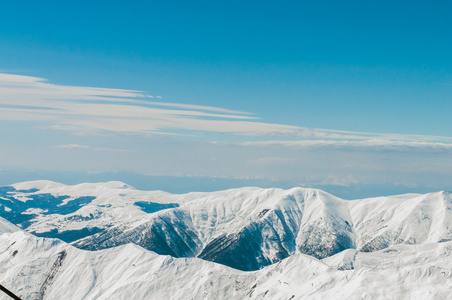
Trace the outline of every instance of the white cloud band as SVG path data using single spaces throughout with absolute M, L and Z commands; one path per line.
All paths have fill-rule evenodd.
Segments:
M 100 131 L 123 133 L 147 133 L 172 134 L 192 131 L 222 133 L 249 136 L 266 136 L 285 137 L 297 141 L 276 142 L 253 142 L 257 145 L 275 145 L 279 143 L 287 146 L 310 147 L 345 147 L 349 146 L 360 147 L 428 147 L 432 146 L 443 148 L 452 142 L 452 137 L 370 133 L 307 128 L 280 124 L 274 124 L 258 121 L 250 113 L 217 107 L 149 101 L 153 97 L 142 92 L 131 90 L 57 85 L 48 83 L 43 78 L 8 74 L 0 74 L 0 120 L 31 121 L 47 122 L 50 128 L 68 129 L 81 132 Z M 444 145 L 403 144 L 404 142 L 423 143 L 443 143 Z

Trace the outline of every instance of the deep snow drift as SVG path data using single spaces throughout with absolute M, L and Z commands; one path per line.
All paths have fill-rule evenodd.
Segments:
M 11 288 L 24 296 L 63 299 L 76 292 L 80 299 L 125 299 L 133 293 L 135 299 L 159 298 L 176 299 L 208 298 L 212 299 L 253 298 L 284 299 L 304 297 L 313 298 L 362 298 L 384 296 L 388 298 L 449 298 L 451 285 L 452 195 L 444 191 L 424 195 L 412 194 L 347 201 L 316 189 L 293 188 L 289 190 L 275 189 L 245 188 L 209 193 L 194 193 L 175 195 L 159 191 L 139 191 L 121 182 L 115 182 L 69 186 L 47 181 L 36 181 L 0 188 L 0 215 L 28 232 L 41 236 L 61 238 L 72 245 L 53 239 L 42 239 L 26 233 L 5 220 L 0 219 L 0 272 Z

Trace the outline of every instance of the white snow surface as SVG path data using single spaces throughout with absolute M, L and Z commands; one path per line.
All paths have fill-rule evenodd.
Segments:
M 78 197 L 87 196 L 96 197 L 92 202 L 69 214 L 39 214 L 39 209 L 31 209 L 26 213 L 38 213 L 39 215 L 26 230 L 30 232 L 47 232 L 56 229 L 60 232 L 95 227 L 99 228 L 122 227 L 129 231 L 150 222 L 163 215 L 171 215 L 171 211 L 180 210 L 188 213 L 189 222 L 203 245 L 222 235 L 239 232 L 248 225 L 264 217 L 273 225 L 269 230 L 280 229 L 283 225 L 278 223 L 274 215 L 265 212 L 283 211 L 283 220 L 294 221 L 287 224 L 296 236 L 298 242 L 308 242 L 304 234 L 313 228 L 325 228 L 321 233 L 328 232 L 336 236 L 339 229 L 353 247 L 370 251 L 383 249 L 392 244 L 416 244 L 452 240 L 452 195 L 447 192 L 440 192 L 423 195 L 412 194 L 347 201 L 317 189 L 295 188 L 287 190 L 279 189 L 263 189 L 253 187 L 206 193 L 171 194 L 161 191 L 140 191 L 122 182 L 88 183 L 70 186 L 48 181 L 33 181 L 12 185 L 18 190 L 40 189 L 33 193 L 17 193 L 16 198 L 21 200 L 32 194 L 51 194 L 55 196 L 69 196 L 64 203 Z M 165 209 L 151 214 L 145 212 L 133 203 L 138 202 L 150 202 L 160 204 L 178 204 L 178 208 Z M 329 241 L 324 239 L 315 241 L 327 245 Z
M 0 234 L 7 233 L 11 233 L 20 230 L 18 227 L 4 219 L 5 218 L 0 217 Z
M 33 232 L 48 232 L 56 229 L 60 232 L 97 227 L 105 231 L 74 242 L 78 246 L 89 245 L 100 251 L 84 251 L 58 240 L 39 238 L 26 233 L 0 217 L 0 277 L 5 286 L 26 299 L 38 299 L 42 292 L 45 299 L 132 299 L 162 299 L 444 299 L 452 299 L 452 193 L 439 192 L 422 195 L 412 194 L 354 200 L 344 200 L 317 189 L 295 188 L 287 190 L 279 189 L 264 189 L 253 187 L 206 193 L 171 194 L 161 191 L 140 191 L 122 182 L 88 183 L 72 186 L 46 181 L 33 181 L 14 185 L 16 190 L 39 189 L 31 193 L 11 192 L 17 200 L 26 201 L 34 194 L 50 194 L 56 196 L 69 196 L 63 204 L 79 197 L 92 196 L 95 200 L 68 214 L 45 214 L 35 207 L 26 211 L 38 214 L 26 231 Z M 212 261 L 228 264 L 216 259 L 224 253 L 214 242 L 223 240 L 229 243 L 250 239 L 259 244 L 252 249 L 257 258 L 252 272 L 240 271 Z M 168 242 L 169 247 L 186 246 L 190 249 L 182 251 L 176 256 L 193 256 L 183 258 L 160 255 L 129 242 L 145 245 L 157 227 L 167 234 L 159 237 Z M 179 205 L 152 213 L 145 213 L 136 202 Z M 199 256 L 212 262 L 193 257 Z
M 417 245 L 397 245 L 385 250 L 368 253 L 341 253 L 320 261 L 307 255 L 297 254 L 285 259 L 278 263 L 253 272 L 245 272 L 196 258 L 176 258 L 157 254 L 132 244 L 94 252 L 80 250 L 56 239 L 40 238 L 19 231 L 0 235 L 0 275 L 3 285 L 23 299 L 290 299 L 449 299 L 452 295 L 452 242 L 436 243 Z M 341 270 L 339 265 L 342 260 L 353 260 L 353 269 Z M 0 299 L 8 299 L 6 295 L 0 293 Z

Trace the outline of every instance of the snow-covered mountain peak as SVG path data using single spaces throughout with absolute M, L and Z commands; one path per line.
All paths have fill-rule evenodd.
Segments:
M 356 249 L 360 251 L 375 251 L 399 244 L 418 244 L 452 240 L 451 208 L 452 204 L 450 193 L 411 194 L 355 200 L 344 200 L 318 189 L 297 187 L 290 189 L 248 187 L 214 192 L 196 192 L 185 194 L 172 194 L 160 191 L 139 191 L 121 182 L 87 183 L 70 186 L 44 182 L 18 184 L 0 189 L 0 215 L 28 231 L 41 236 L 60 238 L 83 249 L 96 250 L 132 243 L 160 254 L 166 254 L 178 257 L 198 257 L 244 270 L 255 270 L 299 253 L 322 259 L 336 254 L 347 249 Z M 18 188 L 32 188 L 27 190 L 18 190 Z M 33 186 L 42 189 L 32 190 Z
M 11 185 L 13 187 L 17 190 L 22 190 L 26 191 L 31 190 L 40 190 L 45 191 L 45 190 L 58 188 L 67 186 L 64 184 L 46 180 L 37 180 L 35 181 L 30 181 L 19 183 L 18 183 Z
M 63 185 L 47 182 L 31 182 L 0 188 L 0 215 L 6 219 L 0 218 L 0 273 L 5 284 L 23 298 L 36 299 L 64 299 L 76 297 L 80 299 L 127 299 L 132 295 L 137 299 L 231 299 L 366 298 L 416 298 L 449 299 L 452 275 L 452 194 L 444 191 L 422 195 L 410 194 L 354 200 L 344 200 L 320 190 L 298 187 L 287 190 L 279 189 L 243 188 L 207 193 L 171 194 L 160 191 L 140 191 L 118 182 Z M 30 233 L 45 237 L 56 237 L 71 243 L 73 247 L 58 239 L 37 237 Z M 22 229 L 10 224 L 7 220 L 19 225 Z

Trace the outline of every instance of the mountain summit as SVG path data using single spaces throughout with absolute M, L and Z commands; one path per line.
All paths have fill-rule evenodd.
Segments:
M 70 285 L 72 281 L 90 281 L 81 274 L 94 272 L 93 289 L 79 299 L 93 299 L 101 295 L 102 286 L 108 279 L 98 275 L 115 265 L 118 269 L 117 280 L 126 280 L 129 288 L 141 282 L 136 288 L 148 291 L 152 288 L 157 295 L 169 295 L 172 276 L 187 274 L 211 277 L 217 298 L 229 298 L 235 295 L 254 297 L 279 294 L 269 286 L 266 292 L 261 285 L 274 284 L 276 276 L 289 285 L 297 285 L 300 277 L 313 284 L 308 288 L 294 291 L 294 295 L 303 295 L 312 290 L 328 295 L 343 285 L 352 286 L 348 283 L 357 273 L 363 281 L 372 276 L 395 276 L 393 266 L 398 265 L 395 273 L 417 283 L 425 277 L 434 276 L 439 283 L 452 276 L 446 258 L 452 250 L 452 197 L 450 193 L 411 194 L 355 200 L 344 200 L 317 189 L 295 188 L 287 190 L 277 189 L 243 188 L 207 193 L 170 194 L 162 191 L 139 191 L 123 183 L 114 182 L 68 186 L 39 180 L 0 188 L 0 235 L 4 242 L 3 257 L 0 269 L 13 268 L 7 272 L 13 286 L 30 291 L 37 288 L 29 282 L 41 282 L 40 288 L 46 294 L 61 297 L 64 293 L 56 288 L 53 280 L 41 277 L 55 269 L 67 274 L 68 278 L 56 275 L 62 286 Z M 166 283 L 158 281 L 148 282 L 143 277 L 144 266 L 168 279 Z M 193 289 L 195 285 L 186 280 L 184 288 L 196 299 L 201 291 Z M 418 262 L 417 257 L 426 256 L 425 264 Z M 347 296 L 354 296 L 360 288 L 356 287 Z M 233 281 L 241 283 L 234 287 L 236 294 L 231 291 Z M 36 275 L 28 267 L 41 270 Z M 213 289 L 208 288 L 205 292 L 212 296 Z M 400 290 L 409 283 L 399 283 Z M 417 273 L 407 275 L 410 270 Z M 300 275 L 300 271 L 311 274 Z M 376 284 L 371 280 L 367 284 Z

